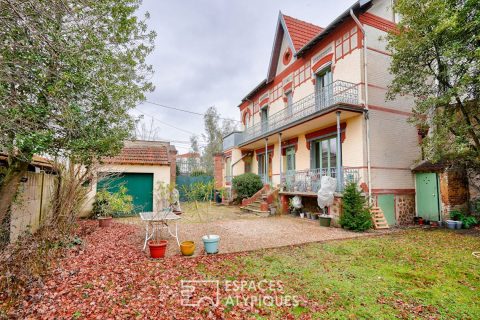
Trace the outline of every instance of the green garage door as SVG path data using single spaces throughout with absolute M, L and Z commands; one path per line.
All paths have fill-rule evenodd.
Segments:
M 122 184 L 128 189 L 127 193 L 133 197 L 134 211 L 136 212 L 149 211 L 153 211 L 153 173 L 117 173 L 119 174 L 112 177 L 107 177 L 99 180 L 97 187 L 98 190 L 105 188 L 110 192 L 117 192 Z

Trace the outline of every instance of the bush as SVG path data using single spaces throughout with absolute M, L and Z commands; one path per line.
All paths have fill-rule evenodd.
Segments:
M 263 187 L 263 183 L 261 179 L 258 175 L 251 173 L 246 173 L 233 178 L 232 183 L 232 187 L 237 196 L 239 200 L 251 197 Z
M 132 196 L 127 194 L 128 189 L 124 186 L 121 186 L 118 192 L 112 193 L 108 192 L 105 188 L 97 192 L 93 206 L 93 214 L 100 216 L 114 216 L 112 217 L 128 216 L 132 214 L 133 208 L 133 200 Z
M 189 202 L 200 201 L 208 201 L 213 199 L 214 180 L 205 182 L 198 181 L 191 184 L 182 186 L 182 191 L 185 196 Z
M 345 229 L 357 231 L 364 231 L 372 228 L 373 224 L 370 209 L 367 204 L 365 198 L 362 196 L 355 183 L 349 183 L 345 189 L 343 194 L 342 207 L 343 208 L 339 223 Z
M 465 215 L 461 212 L 457 210 L 454 210 L 450 212 L 450 219 L 456 221 L 461 221 L 462 223 L 462 228 L 468 229 L 478 224 L 478 220 L 473 216 L 467 216 Z
M 208 174 L 205 171 L 201 170 L 196 169 L 198 170 L 193 170 L 190 175 L 192 177 L 205 176 Z

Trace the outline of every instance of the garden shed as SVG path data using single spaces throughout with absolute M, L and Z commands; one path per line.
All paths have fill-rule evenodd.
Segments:
M 127 193 L 133 197 L 134 212 L 155 210 L 155 188 L 161 182 L 168 184 L 175 182 L 176 172 L 176 148 L 168 142 L 164 141 L 140 141 L 126 141 L 122 150 L 117 156 L 103 159 L 103 165 L 99 168 L 92 184 L 89 196 L 89 205 L 83 210 L 82 215 L 87 215 L 90 213 L 96 192 L 103 188 L 111 192 L 117 192 L 121 186 L 127 187 Z

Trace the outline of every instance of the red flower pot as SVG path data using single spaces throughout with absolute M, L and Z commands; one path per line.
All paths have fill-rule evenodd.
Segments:
M 167 245 L 168 241 L 166 240 L 150 240 L 149 239 L 148 244 L 150 250 L 150 254 L 151 258 L 163 258 L 165 255 Z
M 112 221 L 112 217 L 99 217 L 98 219 L 99 223 L 99 227 L 110 227 Z

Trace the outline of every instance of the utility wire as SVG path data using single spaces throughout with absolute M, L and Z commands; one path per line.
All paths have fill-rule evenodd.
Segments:
M 146 100 L 145 102 L 161 107 L 174 110 L 192 114 L 202 116 L 206 115 L 204 114 L 206 113 L 201 113 L 188 110 L 170 106 L 165 105 L 150 101 Z M 220 119 L 225 120 L 231 121 L 240 122 L 239 120 L 230 119 L 221 117 L 219 117 Z
M 158 119 L 150 114 L 147 113 L 138 109 L 138 107 L 135 107 L 136 110 L 141 113 L 145 115 L 149 116 L 155 120 L 165 125 L 173 128 L 188 134 L 192 135 L 196 135 L 196 134 L 192 132 L 175 126 Z

